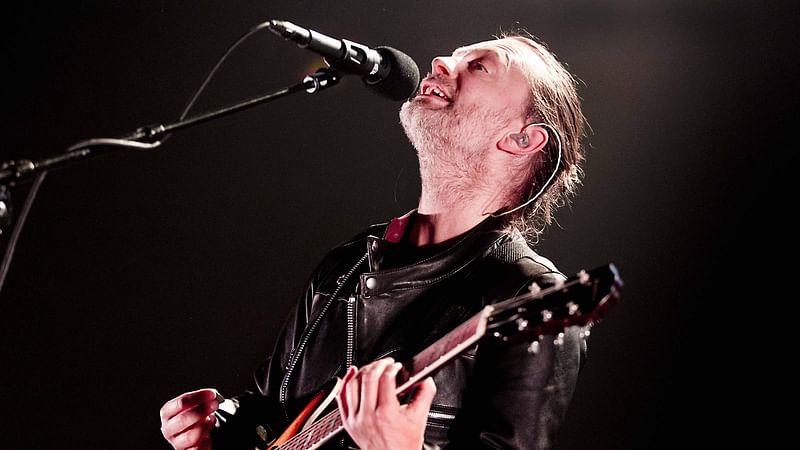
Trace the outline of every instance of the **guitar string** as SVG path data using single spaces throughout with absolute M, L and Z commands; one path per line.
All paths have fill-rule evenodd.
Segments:
M 323 436 L 318 440 L 314 444 L 334 433 L 340 431 L 344 426 L 338 422 L 339 417 L 337 408 L 326 415 L 316 423 L 311 425 L 309 428 L 289 439 L 281 448 L 287 450 L 295 449 L 300 437 L 305 437 L 305 444 L 308 444 L 318 431 L 322 432 Z M 498 303 L 492 306 L 507 309 L 520 302 L 534 299 L 544 297 L 555 291 L 560 291 L 567 287 L 571 287 L 577 284 L 583 285 L 580 279 L 572 279 L 546 289 L 536 292 L 531 292 L 514 297 L 502 302 Z M 446 341 L 442 344 L 450 344 L 454 341 L 456 336 L 451 336 L 447 338 L 449 335 L 445 335 Z

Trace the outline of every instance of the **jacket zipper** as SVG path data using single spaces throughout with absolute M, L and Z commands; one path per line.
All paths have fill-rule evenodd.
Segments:
M 339 284 L 330 297 L 315 321 L 306 330 L 301 339 L 300 343 L 291 354 L 290 360 L 281 384 L 279 396 L 279 400 L 283 408 L 284 414 L 287 420 L 290 420 L 286 407 L 288 386 L 292 374 L 308 341 L 327 312 L 329 308 L 347 281 L 357 269 L 367 258 L 368 254 L 364 254 L 359 260 L 347 273 L 341 283 Z M 351 305 L 348 303 L 348 322 L 350 315 L 349 310 Z
M 346 351 L 345 368 L 347 369 L 354 364 L 355 331 L 356 295 L 354 294 L 349 297 L 347 305 L 347 336 Z
M 441 412 L 430 410 L 428 414 L 428 418 L 436 420 L 454 420 L 456 416 L 453 414 Z

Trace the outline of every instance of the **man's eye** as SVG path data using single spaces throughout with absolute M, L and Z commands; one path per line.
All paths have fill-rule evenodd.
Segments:
M 480 62 L 478 60 L 470 62 L 470 65 L 471 69 L 481 71 L 488 73 L 488 71 L 484 65 Z

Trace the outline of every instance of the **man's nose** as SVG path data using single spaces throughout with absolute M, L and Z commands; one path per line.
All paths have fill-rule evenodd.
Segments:
M 455 58 L 451 57 L 437 57 L 432 60 L 432 74 L 441 74 L 449 77 L 453 76 L 455 72 L 456 62 Z

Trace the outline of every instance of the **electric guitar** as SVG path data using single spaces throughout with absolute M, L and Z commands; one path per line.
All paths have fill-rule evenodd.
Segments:
M 401 396 L 407 393 L 420 381 L 433 374 L 438 369 L 484 337 L 506 341 L 518 342 L 524 339 L 530 340 L 529 352 L 536 353 L 539 344 L 538 339 L 545 335 L 556 335 L 554 342 L 558 345 L 565 328 L 571 326 L 582 326 L 584 335 L 619 299 L 623 283 L 614 264 L 610 264 L 588 271 L 581 271 L 575 276 L 543 290 L 534 283 L 527 293 L 485 307 L 478 313 L 435 342 L 403 365 L 403 369 L 398 373 L 396 395 Z M 281 435 L 265 446 L 269 450 L 315 450 L 344 429 L 338 408 L 323 414 L 333 402 L 340 383 L 334 385 L 322 390 L 308 403 L 298 416 Z

